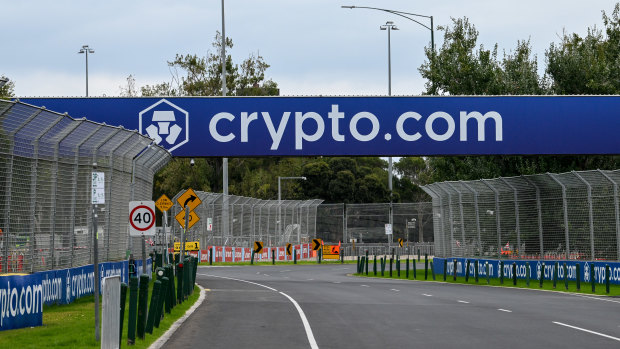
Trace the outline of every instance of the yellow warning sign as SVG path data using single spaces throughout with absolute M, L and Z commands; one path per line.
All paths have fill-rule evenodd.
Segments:
M 199 241 L 194 241 L 192 242 L 186 242 L 185 245 L 185 250 L 188 251 L 196 251 L 200 250 L 200 246 Z M 175 242 L 174 245 L 174 251 L 180 251 L 180 242 Z
M 340 247 L 337 245 L 323 245 L 323 258 L 326 259 L 336 259 L 336 260 L 340 258 Z
M 162 212 L 168 211 L 173 205 L 173 202 L 164 194 L 155 202 L 155 206 Z

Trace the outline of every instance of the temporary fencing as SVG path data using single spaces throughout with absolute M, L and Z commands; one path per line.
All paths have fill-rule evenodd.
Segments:
M 620 260 L 620 218 L 618 185 L 620 181 L 620 170 L 610 171 L 595 170 L 555 174 L 549 173 L 543 174 L 472 181 L 457 181 L 436 183 L 424 186 L 424 190 L 433 198 L 433 215 L 436 257 L 473 257 L 529 259 L 612 260 Z
M 71 117 L 17 101 L 0 100 L 0 272 L 32 272 L 80 266 L 92 263 L 93 233 L 91 195 L 91 172 L 103 172 L 105 176 L 105 204 L 96 205 L 99 262 L 125 259 L 128 245 L 127 222 L 127 203 L 131 200 L 151 200 L 153 175 L 170 160 L 170 153 L 137 132 Z

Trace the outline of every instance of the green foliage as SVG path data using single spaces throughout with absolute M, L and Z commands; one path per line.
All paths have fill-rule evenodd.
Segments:
M 14 97 L 14 89 L 15 85 L 13 81 L 9 80 L 4 86 L 0 87 L 0 99 L 8 99 Z M 0 78 L 7 79 L 8 79 L 5 75 L 0 75 Z

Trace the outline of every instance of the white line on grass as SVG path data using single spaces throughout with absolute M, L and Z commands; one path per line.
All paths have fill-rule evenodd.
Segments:
M 601 333 L 593 331 L 578 327 L 566 324 L 559 322 L 553 321 L 553 323 L 559 325 L 571 328 L 585 332 L 597 335 L 614 340 L 619 341 L 620 341 L 620 338 L 615 337 Z

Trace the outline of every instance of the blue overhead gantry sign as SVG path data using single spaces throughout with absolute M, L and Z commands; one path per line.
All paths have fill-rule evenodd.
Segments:
M 620 154 L 620 96 L 507 96 L 471 97 L 220 97 L 128 98 L 20 98 L 21 101 L 68 114 L 74 118 L 84 117 L 91 120 L 138 130 L 169 150 L 174 156 L 195 157 L 300 156 L 374 156 L 528 154 Z

